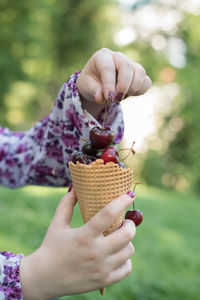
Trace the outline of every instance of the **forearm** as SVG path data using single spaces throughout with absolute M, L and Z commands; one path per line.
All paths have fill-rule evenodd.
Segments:
M 97 104 L 84 100 L 80 101 L 80 96 L 76 86 L 76 80 L 79 74 L 75 72 L 63 86 L 60 91 L 51 113 L 45 118 L 28 131 L 19 133 L 12 132 L 7 129 L 1 130 L 0 163 L 0 184 L 14 188 L 28 184 L 56 186 L 68 186 L 70 181 L 70 176 L 67 164 L 72 158 L 73 151 L 82 149 L 83 142 L 82 138 L 87 139 L 91 128 L 102 123 L 104 118 L 105 110 L 105 106 Z M 123 120 L 119 103 L 109 105 L 106 124 L 111 126 L 116 136 L 115 142 L 119 142 L 123 134 Z M 56 168 L 56 174 L 51 173 Z

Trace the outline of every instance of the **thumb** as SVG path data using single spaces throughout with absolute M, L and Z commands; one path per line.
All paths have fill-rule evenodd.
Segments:
M 95 94 L 94 97 L 94 101 L 99 104 L 103 104 L 105 101 L 103 93 L 103 90 L 101 85 L 97 86 L 96 89 L 97 89 Z
M 51 224 L 54 227 L 65 228 L 63 227 L 69 226 L 72 218 L 73 213 L 73 209 L 77 201 L 76 195 L 74 190 L 72 187 L 72 190 L 65 195 L 61 200 L 57 208 Z

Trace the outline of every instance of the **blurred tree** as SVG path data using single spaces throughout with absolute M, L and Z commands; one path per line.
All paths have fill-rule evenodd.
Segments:
M 149 137 L 148 146 L 148 150 L 145 154 L 137 155 L 136 162 L 130 161 L 130 166 L 137 165 L 138 172 L 137 176 L 150 185 L 162 186 L 166 188 L 174 188 L 183 192 L 189 189 L 200 192 L 200 160 L 199 153 L 200 145 L 199 136 L 200 132 L 199 119 L 200 104 L 199 99 L 200 89 L 199 80 L 200 58 L 199 54 L 200 34 L 200 16 L 199 12 L 200 6 L 194 1 L 191 3 L 185 0 L 160 1 L 140 0 L 134 2 L 131 9 L 126 13 L 126 18 L 124 22 L 124 28 L 132 28 L 133 36 L 133 41 L 125 43 L 120 49 L 129 56 L 144 65 L 159 93 L 161 99 L 160 110 L 156 115 L 157 119 L 157 130 L 153 136 Z M 171 91 L 176 96 L 171 96 L 167 93 L 167 89 Z
M 48 113 L 53 102 L 61 85 L 68 77 L 73 72 L 81 68 L 86 62 L 90 55 L 103 46 L 109 47 L 113 46 L 112 38 L 112 33 L 115 28 L 118 11 L 116 5 L 117 1 L 94 0 L 87 0 L 83 1 L 79 0 L 60 0 L 59 2 L 54 0 L 37 0 L 27 1 L 1 0 L 0 5 L 0 74 L 1 78 L 0 83 L 0 117 L 2 126 L 8 126 L 16 130 L 27 128 L 34 122 Z
M 164 147 L 162 151 L 149 151 L 144 164 L 142 173 L 147 183 L 163 186 L 170 188 L 176 188 L 181 191 L 189 189 L 200 193 L 200 158 L 199 154 L 200 148 L 200 130 L 199 119 L 200 103 L 199 99 L 200 91 L 199 77 L 200 63 L 199 51 L 200 37 L 200 15 L 189 14 L 185 14 L 182 22 L 179 27 L 178 35 L 187 46 L 185 55 L 186 63 L 184 67 L 176 70 L 176 81 L 180 87 L 179 94 L 174 101 L 170 110 L 164 119 L 164 122 L 159 131 L 159 135 L 163 141 Z M 159 71 L 156 80 L 159 81 L 160 72 Z M 158 63 L 153 69 L 156 70 L 159 65 Z M 164 141 L 165 136 L 168 140 Z M 156 174 L 155 170 L 159 171 Z
M 199 121 L 200 117 L 200 103 L 199 99 L 200 91 L 199 77 L 200 63 L 199 49 L 200 41 L 200 15 L 189 15 L 188 13 L 185 17 L 180 27 L 180 35 L 187 46 L 188 44 L 186 55 L 187 63 L 183 69 L 180 69 L 177 75 L 177 79 L 181 86 L 178 103 L 173 106 L 173 109 L 168 117 L 168 122 L 180 119 L 183 123 L 183 125 L 169 144 L 167 151 L 166 162 L 166 168 L 172 174 L 178 176 L 179 179 L 181 173 L 190 185 L 190 188 L 194 188 L 200 193 L 200 158 L 199 154 L 200 150 L 200 125 Z M 173 126 L 177 126 L 175 122 Z

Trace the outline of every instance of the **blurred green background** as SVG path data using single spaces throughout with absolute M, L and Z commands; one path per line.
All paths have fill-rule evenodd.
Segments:
M 163 300 L 161 299 L 188 300 L 199 299 L 200 289 L 199 225 L 200 211 L 199 205 L 200 179 L 200 138 L 199 114 L 200 108 L 199 96 L 200 92 L 199 76 L 200 64 L 200 2 L 195 0 L 160 0 L 154 1 L 118 0 L 75 0 L 32 0 L 28 1 L 0 0 L 0 114 L 1 126 L 7 126 L 14 130 L 27 130 L 37 121 L 49 113 L 60 87 L 74 71 L 81 69 L 93 53 L 103 46 L 117 51 L 121 51 L 144 66 L 154 85 L 146 95 L 124 101 L 124 117 L 128 119 L 128 109 L 133 117 L 126 124 L 125 138 L 123 143 L 127 145 L 127 139 L 136 140 L 137 155 L 126 162 L 134 170 L 135 178 L 143 183 L 137 190 L 136 206 L 142 210 L 145 216 L 143 224 L 139 228 L 135 241 L 136 253 L 133 260 L 133 274 L 122 282 L 107 289 L 104 299 Z M 13 191 L 6 188 L 0 188 L 0 249 L 28 254 L 39 246 L 61 196 L 66 192 L 62 189 L 43 188 L 33 186 Z M 66 297 L 76 299 L 98 299 L 98 291 L 83 295 Z M 77 207 L 72 224 L 80 226 L 80 214 Z M 134 117 L 135 111 L 141 120 Z M 148 112 L 150 115 L 149 124 L 147 120 Z M 153 129 L 149 131 L 150 124 Z

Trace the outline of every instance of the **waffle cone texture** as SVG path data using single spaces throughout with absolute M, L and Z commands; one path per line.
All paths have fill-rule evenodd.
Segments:
M 127 193 L 130 189 L 133 179 L 133 171 L 130 169 L 125 169 L 112 162 L 104 163 L 102 159 L 97 159 L 97 160 L 88 165 L 82 164 L 78 162 L 75 165 L 73 162 L 69 162 L 69 168 L 72 179 L 73 185 L 77 196 L 80 209 L 84 223 L 88 222 L 96 213 L 110 202 L 121 195 Z M 115 221 L 104 233 L 104 236 L 112 232 L 120 227 L 122 223 L 123 219 L 124 211 Z

